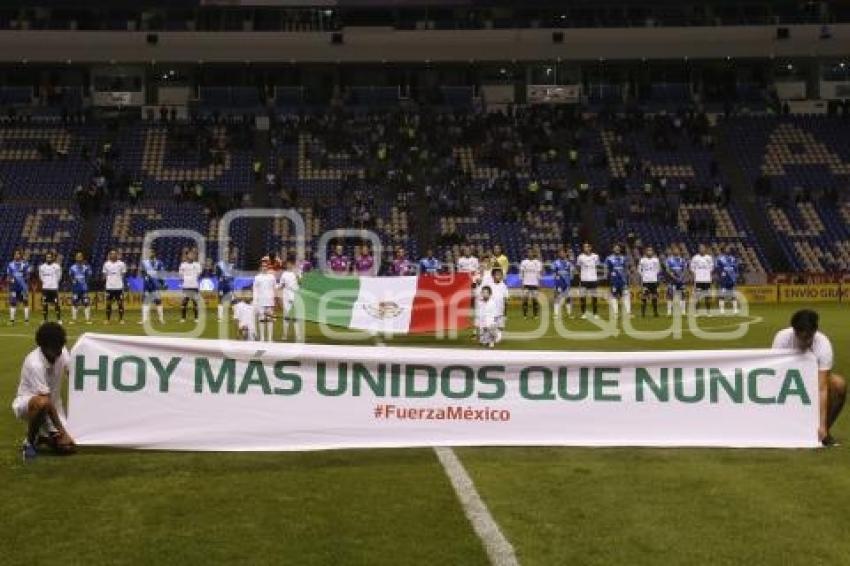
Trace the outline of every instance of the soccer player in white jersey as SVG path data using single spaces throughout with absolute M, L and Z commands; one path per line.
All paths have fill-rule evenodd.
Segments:
M 254 308 L 247 299 L 237 299 L 233 304 L 233 315 L 236 322 L 237 330 L 238 339 L 250 341 L 256 340 L 256 313 Z
M 271 342 L 273 339 L 273 327 L 277 281 L 268 257 L 263 257 L 261 261 L 260 270 L 254 278 L 253 285 L 253 298 L 255 311 L 259 321 L 258 332 L 259 340 Z
M 468 246 L 463 245 L 461 249 L 461 254 L 458 259 L 456 265 L 457 271 L 461 273 L 475 274 L 479 268 L 479 262 L 478 258 L 471 254 Z
M 594 253 L 590 243 L 586 242 L 583 246 L 583 250 L 576 260 L 576 264 L 578 268 L 581 291 L 580 305 L 583 319 L 588 318 L 587 313 L 587 296 L 590 295 L 592 299 L 592 312 L 594 317 L 598 319 L 598 299 L 597 295 L 598 281 L 598 269 L 600 261 L 598 254 Z
M 654 317 L 659 317 L 658 306 L 658 296 L 659 276 L 661 269 L 660 259 L 655 255 L 653 246 L 647 246 L 644 255 L 640 260 L 638 266 L 642 286 L 641 305 L 641 313 L 642 317 L 646 316 L 647 301 L 651 300 Z
M 300 342 L 302 338 L 300 335 L 300 329 L 295 310 L 295 304 L 298 290 L 300 287 L 300 276 L 295 267 L 295 262 L 291 259 L 287 259 L 284 270 L 281 273 L 277 284 L 278 288 L 282 290 L 283 327 L 282 328 L 282 337 L 284 341 L 288 339 L 290 323 L 294 328 L 296 342 Z
M 125 263 L 119 259 L 117 250 L 113 249 L 108 252 L 107 261 L 103 264 L 102 272 L 105 278 L 106 304 L 106 320 L 108 324 L 111 320 L 113 304 L 117 302 L 118 307 L 119 323 L 124 325 L 124 295 L 125 277 L 127 270 Z
M 524 318 L 528 319 L 529 303 L 531 304 L 533 318 L 537 318 L 539 314 L 539 308 L 538 295 L 541 275 L 543 270 L 543 264 L 539 258 L 537 250 L 530 248 L 527 258 L 522 260 L 519 267 L 521 282 L 523 290 L 523 296 L 522 309 Z
M 38 269 L 38 273 L 42 288 L 42 307 L 44 322 L 47 322 L 48 318 L 49 304 L 54 306 L 57 322 L 62 325 L 60 303 L 58 294 L 62 271 L 60 266 L 55 260 L 55 256 L 53 252 L 47 252 L 45 255 L 45 262 L 40 265 Z
M 201 265 L 195 257 L 194 251 L 190 250 L 186 253 L 178 269 L 183 295 L 181 306 L 181 322 L 185 322 L 189 303 L 192 303 L 194 319 L 197 322 L 199 314 L 200 284 L 200 277 L 203 270 Z
M 833 349 L 829 338 L 818 330 L 819 316 L 814 310 L 805 309 L 795 312 L 791 319 L 791 326 L 777 332 L 772 345 L 773 349 L 789 349 L 813 353 L 818 365 L 819 414 L 818 438 L 826 447 L 836 444 L 829 431 L 842 411 L 846 396 L 846 381 L 844 377 L 832 372 L 833 362 Z
M 501 338 L 501 331 L 498 324 L 499 314 L 501 310 L 498 300 L 492 296 L 492 288 L 488 285 L 484 285 L 480 291 L 480 299 L 477 322 L 479 340 L 481 344 L 493 349 L 495 345 Z
M 700 299 L 704 300 L 706 314 L 710 314 L 710 295 L 712 280 L 712 275 L 714 271 L 714 261 L 711 255 L 707 253 L 707 248 L 704 244 L 700 244 L 697 254 L 692 257 L 690 264 L 690 269 L 692 273 L 694 281 L 695 305 L 695 314 L 699 313 L 699 305 Z
M 49 436 L 47 442 L 58 452 L 67 454 L 73 451 L 74 442 L 65 428 L 66 417 L 62 404 L 61 394 L 62 384 L 70 359 L 69 353 L 65 346 L 67 341 L 64 329 L 56 323 L 43 323 L 38 330 L 34 339 L 38 347 L 30 352 L 24 360 L 21 370 L 19 384 L 16 395 L 12 403 L 12 409 L 16 417 L 27 422 L 28 426 L 27 435 L 22 447 L 22 454 L 25 462 L 38 457 L 37 447 L 42 429 L 46 430 Z

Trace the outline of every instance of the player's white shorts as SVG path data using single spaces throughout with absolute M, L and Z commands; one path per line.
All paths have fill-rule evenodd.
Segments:
M 29 403 L 33 396 L 18 396 L 13 400 L 12 407 L 13 412 L 18 419 L 25 420 L 28 418 L 28 409 Z

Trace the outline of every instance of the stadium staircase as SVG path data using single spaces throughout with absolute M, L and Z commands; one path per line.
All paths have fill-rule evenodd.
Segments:
M 739 206 L 754 234 L 761 246 L 768 261 L 771 271 L 778 272 L 790 271 L 791 267 L 769 223 L 769 217 L 759 204 L 756 198 L 754 188 L 737 162 L 734 151 L 722 126 L 715 127 L 716 144 L 715 151 L 718 165 L 723 176 L 730 184 L 731 192 L 731 199 Z

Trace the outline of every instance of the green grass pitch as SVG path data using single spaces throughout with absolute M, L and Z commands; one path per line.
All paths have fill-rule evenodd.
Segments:
M 45 456 L 24 467 L 18 449 L 24 430 L 9 408 L 16 387 L 21 360 L 32 347 L 35 325 L 0 326 L 0 354 L 4 360 L 0 379 L 0 565 L 65 564 L 259 564 L 466 565 L 487 564 L 487 558 L 433 452 L 429 449 L 332 451 L 308 453 L 179 453 L 86 449 L 71 458 Z M 850 418 L 846 414 L 836 425 L 835 435 L 845 446 L 827 450 L 622 449 L 552 448 L 467 448 L 456 451 L 523 565 L 794 564 L 850 564 L 850 546 L 846 526 L 850 520 Z M 600 341 L 568 341 L 550 334 L 533 342 L 503 343 L 499 348 L 610 350 L 765 347 L 799 305 L 765 305 L 753 307 L 753 322 L 746 336 L 731 343 L 702 342 L 686 331 L 682 339 L 644 342 L 621 336 Z M 848 305 L 821 305 L 822 327 L 836 346 L 836 371 L 850 373 Z M 140 333 L 136 313 L 130 313 L 127 326 L 68 326 L 72 340 L 82 331 Z M 634 319 L 640 329 L 660 328 L 668 319 Z M 532 327 L 513 308 L 511 328 Z M 396 343 L 433 345 L 433 339 L 406 337 Z M 705 326 L 721 326 L 740 319 L 704 318 Z M 476 348 L 468 337 L 447 345 Z M 570 321 L 569 327 L 591 329 L 586 322 Z M 168 328 L 185 329 L 175 322 Z

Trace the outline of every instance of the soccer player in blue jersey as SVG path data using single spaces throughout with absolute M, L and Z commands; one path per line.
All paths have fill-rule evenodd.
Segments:
M 428 249 L 427 253 L 424 257 L 420 259 L 419 263 L 420 275 L 436 275 L 439 273 L 441 266 L 440 260 L 436 258 L 432 249 Z
M 157 307 L 158 316 L 160 324 L 164 323 L 164 311 L 161 298 L 161 291 L 165 286 L 163 275 L 164 267 L 163 262 L 159 259 L 155 250 L 151 250 L 148 258 L 142 261 L 143 292 L 142 317 L 140 324 L 144 324 L 149 318 L 151 303 Z
M 631 312 L 631 308 L 630 293 L 628 285 L 628 267 L 626 258 L 622 253 L 622 248 L 619 244 L 615 244 L 612 253 L 606 258 L 605 263 L 611 288 L 610 308 L 612 317 L 618 316 L 619 308 L 619 301 L 623 300 L 623 308 L 625 316 L 630 316 Z
M 9 295 L 10 315 L 9 324 L 14 324 L 16 316 L 17 306 L 20 303 L 23 307 L 25 323 L 29 323 L 30 308 L 28 303 L 29 295 L 29 279 L 32 273 L 32 268 L 28 261 L 24 259 L 22 250 L 15 250 L 12 261 L 8 263 L 6 271 Z
M 687 269 L 687 261 L 675 244 L 670 247 L 670 253 L 666 258 L 664 264 L 664 270 L 667 283 L 667 316 L 672 316 L 673 312 L 674 302 L 678 302 L 679 310 L 679 314 L 686 312 L 685 287 L 685 280 Z
M 69 269 L 72 285 L 71 324 L 75 324 L 77 319 L 77 310 L 81 305 L 84 309 L 84 316 L 87 324 L 92 324 L 91 315 L 89 291 L 89 284 L 92 277 L 92 270 L 90 265 L 85 260 L 83 252 L 77 252 L 75 256 L 75 262 Z
M 720 315 L 726 314 L 725 307 L 727 301 L 731 301 L 732 307 L 732 313 L 736 316 L 739 312 L 739 307 L 737 299 L 735 296 L 735 289 L 739 275 L 739 261 L 732 246 L 728 246 L 725 251 L 718 256 L 716 260 L 716 269 L 718 273 L 718 278 L 720 286 L 719 311 Z
M 575 266 L 568 252 L 565 248 L 561 248 L 558 253 L 558 257 L 553 262 L 551 267 L 554 275 L 555 298 L 553 311 L 554 317 L 560 316 L 560 312 L 561 306 L 565 303 L 568 318 L 572 316 L 572 306 L 570 294 L 571 284 L 575 271 Z
M 218 294 L 217 317 L 218 322 L 222 322 L 225 318 L 225 314 L 229 308 L 233 300 L 234 284 L 234 275 L 235 267 L 233 261 L 235 257 L 235 251 L 229 252 L 227 260 L 222 259 L 217 262 L 215 266 L 215 274 L 218 280 Z

